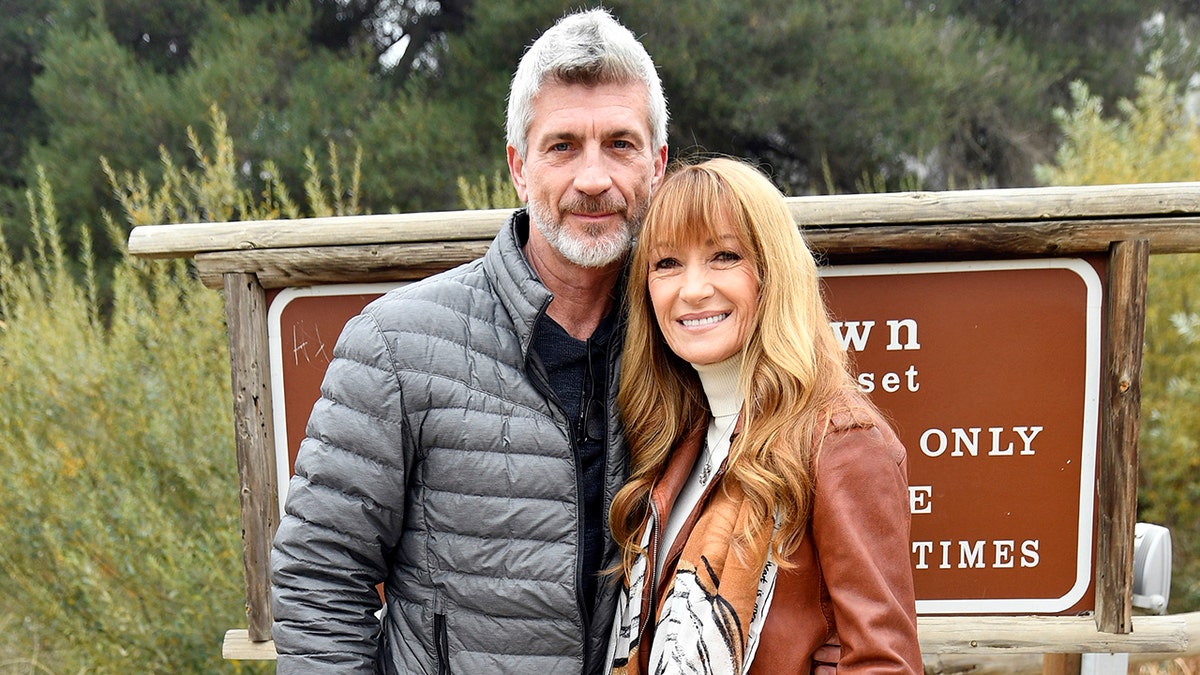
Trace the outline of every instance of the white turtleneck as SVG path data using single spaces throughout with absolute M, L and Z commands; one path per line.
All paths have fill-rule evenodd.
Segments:
M 693 365 L 699 376 L 712 416 L 707 431 L 706 441 L 688 479 L 676 499 L 662 530 L 661 547 L 656 561 L 655 580 L 661 577 L 664 560 L 683 524 L 696 506 L 708 485 L 700 480 L 707 462 L 709 469 L 707 480 L 711 480 L 728 455 L 731 435 L 745 396 L 738 390 L 738 377 L 742 360 L 741 352 L 725 360 L 711 365 Z

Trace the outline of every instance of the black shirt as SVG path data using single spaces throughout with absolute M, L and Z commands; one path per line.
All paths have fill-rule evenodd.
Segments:
M 533 348 L 545 368 L 550 384 L 572 425 L 572 439 L 579 472 L 583 519 L 582 534 L 583 566 L 583 591 L 587 610 L 590 615 L 594 604 L 605 536 L 603 504 L 608 421 L 612 413 L 607 409 L 609 360 L 616 357 L 609 354 L 615 320 L 615 311 L 604 318 L 588 340 L 575 339 L 547 315 L 538 322 L 533 340 Z

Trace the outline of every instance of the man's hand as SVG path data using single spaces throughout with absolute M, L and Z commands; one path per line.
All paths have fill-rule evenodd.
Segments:
M 813 675 L 836 675 L 836 666 L 840 658 L 841 653 L 840 642 L 836 635 L 831 638 L 827 644 L 823 645 L 816 650 L 813 655 Z

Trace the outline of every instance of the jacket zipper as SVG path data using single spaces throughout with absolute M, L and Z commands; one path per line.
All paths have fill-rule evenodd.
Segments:
M 448 641 L 448 636 L 445 618 L 445 614 L 436 614 L 434 617 L 435 646 L 438 660 L 437 671 L 439 675 L 450 675 L 450 671 Z
M 660 525 L 660 514 L 652 492 L 650 500 L 650 517 L 649 526 L 653 528 L 654 534 L 650 542 L 650 548 L 646 555 L 647 559 L 647 573 L 650 577 L 648 585 L 649 589 L 649 604 L 643 603 L 642 619 L 639 627 L 638 652 L 650 646 L 643 644 L 648 627 L 657 621 L 656 613 L 658 604 L 657 589 L 659 578 L 657 571 L 657 559 L 659 555 L 665 555 L 670 552 L 662 551 L 662 535 L 663 529 Z M 727 463 L 723 462 L 704 490 L 696 507 L 700 509 L 720 480 L 725 475 Z
M 580 515 L 576 520 L 577 541 L 575 566 L 576 596 L 577 608 L 580 618 L 583 631 L 581 637 L 582 658 L 581 675 L 587 672 L 588 654 L 589 650 L 591 623 L 589 614 L 586 610 L 586 600 L 583 596 L 584 581 L 583 576 L 584 527 L 583 470 L 576 451 L 577 441 L 574 426 L 568 421 L 568 436 L 571 446 L 571 452 L 575 468 L 576 480 L 576 499 L 577 511 Z
M 636 600 L 643 604 L 641 623 L 639 628 L 638 647 L 639 654 L 645 646 L 643 642 L 645 638 L 647 629 L 655 620 L 656 609 L 657 605 L 656 589 L 658 578 L 656 571 L 657 567 L 657 558 L 660 552 L 662 533 L 662 528 L 658 526 L 659 517 L 657 505 L 651 497 L 650 504 L 651 514 L 650 525 L 653 529 L 654 534 L 650 543 L 650 549 L 647 553 L 647 568 L 646 573 L 649 577 L 649 600 L 648 607 L 643 597 Z
M 573 421 L 568 418 L 557 395 L 549 384 L 544 368 L 533 369 L 537 376 L 533 380 L 539 390 L 558 410 L 566 421 L 565 428 L 570 446 L 569 448 L 575 471 L 575 495 L 577 508 L 581 514 L 584 506 L 582 499 L 583 491 L 582 469 L 575 452 L 577 440 L 575 434 Z M 576 545 L 575 573 L 576 607 L 582 625 L 581 646 L 581 675 L 587 673 L 589 636 L 591 628 L 590 618 L 585 610 L 586 605 L 583 596 L 583 567 L 582 563 L 583 547 L 583 518 L 579 516 L 576 520 L 577 547 Z M 542 308 L 536 321 L 543 320 L 549 301 Z M 607 424 L 605 450 L 607 455 Z M 607 403 L 605 409 L 607 415 Z

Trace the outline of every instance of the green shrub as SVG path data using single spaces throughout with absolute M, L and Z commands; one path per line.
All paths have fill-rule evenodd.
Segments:
M 224 631 L 245 625 L 236 452 L 234 445 L 227 343 L 221 295 L 200 285 L 184 261 L 141 261 L 124 256 L 112 271 L 95 271 L 85 228 L 82 261 L 65 256 L 50 187 L 44 179 L 29 198 L 34 246 L 30 259 L 16 261 L 0 241 L 0 475 L 6 476 L 0 504 L 0 673 L 196 673 L 270 671 L 270 664 L 223 662 L 219 650 Z M 212 155 L 190 134 L 197 170 L 178 167 L 165 155 L 163 185 L 152 188 L 142 176 L 107 172 L 130 225 L 205 220 L 235 220 L 296 215 L 295 204 L 269 170 L 258 197 L 239 185 L 233 149 L 220 114 L 214 110 Z M 315 158 L 310 154 L 306 196 L 320 216 L 357 210 L 357 162 L 345 187 L 331 147 L 332 196 L 325 195 Z M 104 218 L 114 243 L 123 250 L 125 229 Z M 102 301 L 99 286 L 110 289 Z
M 5 255 L 0 284 L 4 322 L 0 342 L 0 474 L 10 478 L 0 497 L 0 595 L 10 600 L 4 610 L 20 618 L 22 629 L 5 636 L 53 672 L 179 672 L 214 672 L 220 666 L 219 643 L 224 630 L 243 623 L 236 463 L 232 437 L 228 358 L 220 296 L 199 286 L 182 263 L 122 262 L 113 273 L 111 313 L 101 317 L 92 284 L 76 282 L 62 253 L 48 186 L 42 185 L 37 220 L 37 258 L 17 264 Z
M 1151 255 L 1148 288 L 1142 392 L 1139 482 L 1139 519 L 1168 527 L 1172 532 L 1173 564 L 1171 612 L 1200 611 L 1200 414 L 1200 278 L 1200 254 Z M 1106 117 L 1101 102 L 1081 82 L 1073 85 L 1074 109 L 1056 111 L 1064 136 L 1055 165 L 1040 169 L 1041 181 L 1053 185 L 1140 183 L 1200 180 L 1200 128 L 1185 106 L 1186 98 L 1177 85 L 1167 80 L 1156 58 L 1138 82 L 1136 100 L 1121 100 L 1114 116 Z

